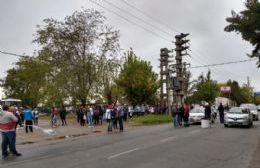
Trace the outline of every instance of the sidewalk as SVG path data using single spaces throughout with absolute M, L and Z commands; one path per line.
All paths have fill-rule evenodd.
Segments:
M 107 123 L 105 122 L 104 121 L 102 125 L 95 126 L 92 128 L 87 127 L 89 126 L 81 126 L 75 121 L 68 121 L 68 125 L 66 126 L 59 126 L 52 128 L 51 128 L 50 124 L 48 120 L 39 120 L 39 124 L 38 126 L 43 129 L 53 129 L 56 133 L 55 135 L 49 135 L 45 133 L 40 129 L 34 128 L 33 133 L 26 133 L 24 128 L 18 126 L 17 133 L 17 144 L 18 148 L 22 148 L 27 146 L 28 145 L 44 145 L 48 144 L 55 143 L 58 141 L 70 140 L 71 139 L 78 138 L 84 136 L 88 136 L 100 134 L 107 134 Z M 128 129 L 133 126 L 131 126 L 124 124 L 124 128 Z M 118 132 L 118 130 L 115 130 L 114 133 Z

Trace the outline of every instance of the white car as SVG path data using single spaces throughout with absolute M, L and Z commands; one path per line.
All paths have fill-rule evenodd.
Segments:
M 189 121 L 191 124 L 194 123 L 201 123 L 202 118 L 206 117 L 205 116 L 204 108 L 202 107 L 194 107 L 190 112 L 189 117 Z
M 258 117 L 258 113 L 257 108 L 255 104 L 251 104 L 249 103 L 247 104 L 241 104 L 240 107 L 247 108 L 249 109 L 253 116 L 253 120 L 256 121 L 260 120 L 259 119 Z
M 236 125 L 240 126 L 244 126 L 251 127 L 253 126 L 253 118 L 252 114 L 248 108 L 236 107 L 232 107 L 225 115 L 224 122 L 224 126 L 227 127 Z
M 258 105 L 257 108 L 258 112 L 260 112 L 260 105 Z

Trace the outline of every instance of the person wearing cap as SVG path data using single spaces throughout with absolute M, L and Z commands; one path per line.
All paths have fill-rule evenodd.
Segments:
M 3 109 L 0 109 L 0 130 L 2 137 L 2 157 L 3 159 L 7 158 L 9 154 L 7 150 L 9 146 L 9 148 L 11 153 L 15 156 L 21 156 L 21 153 L 18 153 L 16 149 L 16 134 L 15 127 L 16 123 L 18 120 L 14 114 L 10 112 L 8 112 L 9 108 L 6 104 L 5 106 L 4 104 Z

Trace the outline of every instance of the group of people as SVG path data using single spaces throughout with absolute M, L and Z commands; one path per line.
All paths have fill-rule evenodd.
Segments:
M 77 122 L 82 126 L 88 125 L 90 127 L 94 127 L 92 126 L 97 125 L 101 124 L 102 125 L 104 111 L 104 107 L 95 105 L 97 106 L 90 105 L 92 106 L 81 105 L 78 109 L 77 107 L 76 114 L 77 118 Z
M 128 108 L 126 105 L 122 106 L 109 105 L 103 106 L 99 105 L 93 106 L 85 106 L 81 105 L 76 111 L 77 121 L 81 126 L 89 125 L 87 126 L 92 127 L 95 125 L 99 125 L 100 123 L 102 126 L 103 121 L 106 120 L 108 124 L 108 132 L 112 132 L 112 129 L 118 129 L 118 124 L 119 126 L 119 130 L 122 131 L 123 131 L 123 120 L 126 121 L 127 119 L 128 112 Z
M 171 114 L 173 118 L 173 124 L 175 128 L 177 128 L 183 125 L 185 127 L 189 126 L 189 116 L 190 110 L 194 109 L 193 108 L 193 105 L 190 105 L 185 103 L 185 104 L 182 105 L 178 104 L 180 105 L 173 104 L 171 108 Z M 204 119 L 212 120 L 212 111 L 211 107 L 209 103 L 206 103 L 204 106 L 204 112 L 205 116 Z M 219 115 L 220 123 L 224 124 L 224 113 L 225 109 L 221 102 L 217 109 L 219 113 Z
M 187 104 L 180 105 L 180 104 L 178 105 L 174 104 L 174 106 L 173 104 L 171 108 L 171 112 L 173 119 L 173 124 L 175 128 L 179 128 L 178 127 L 183 125 L 184 127 L 188 127 L 189 125 L 189 115 L 190 109 L 193 107 L 191 107 Z
M 107 105 L 106 110 L 105 117 L 107 121 L 108 125 L 107 131 L 110 132 L 112 132 L 112 129 L 118 129 L 118 125 L 119 123 L 119 128 L 120 132 L 123 132 L 123 120 L 127 121 L 126 120 L 126 118 L 128 111 L 128 109 L 126 105 L 122 106 Z
M 51 123 L 52 127 L 57 126 L 58 126 L 59 122 L 59 118 L 61 121 L 61 125 L 63 126 L 67 126 L 67 118 L 66 120 L 67 113 L 66 109 L 64 105 L 62 105 L 61 108 L 60 108 L 53 106 L 51 110 Z

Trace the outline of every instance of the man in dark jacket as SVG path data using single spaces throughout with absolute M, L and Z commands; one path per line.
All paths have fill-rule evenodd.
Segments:
M 171 108 L 171 113 L 173 121 L 173 126 L 176 128 L 178 128 L 179 124 L 178 119 L 178 114 L 177 105 L 173 104 Z
M 207 102 L 205 105 L 205 118 L 209 120 L 211 119 L 211 108 L 209 104 Z
M 220 123 L 224 123 L 224 106 L 222 104 L 221 102 L 218 108 L 220 119 Z
M 62 105 L 62 108 L 60 110 L 60 117 L 62 122 L 62 126 L 67 126 L 66 116 L 67 114 L 66 109 L 64 105 Z

